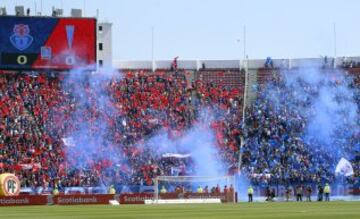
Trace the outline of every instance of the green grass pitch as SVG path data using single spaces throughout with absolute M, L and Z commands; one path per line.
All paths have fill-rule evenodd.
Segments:
M 360 219 L 360 202 L 338 202 L 320 203 L 316 202 L 310 203 L 293 203 L 254 203 L 224 204 L 208 204 L 186 205 L 124 205 L 118 206 L 96 205 L 54 206 L 0 207 L 0 218 L 4 218 L 8 219 L 12 218 L 39 219 L 61 219 L 65 218 L 88 219 L 99 218 L 103 219 L 112 218 L 124 218 L 128 219 L 139 218 L 143 219 L 162 218 L 169 219 L 173 218 L 196 219 L 204 218 L 209 219 L 216 218 L 235 219 L 255 219 L 259 218 L 282 219 L 308 218 L 319 219 Z

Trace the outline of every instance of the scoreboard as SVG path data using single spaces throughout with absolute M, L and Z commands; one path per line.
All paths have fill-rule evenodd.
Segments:
M 95 66 L 96 62 L 96 18 L 69 18 L 47 17 L 31 17 L 9 16 L 0 16 L 0 69 L 6 70 L 8 69 L 17 70 L 43 70 L 47 69 L 56 70 L 67 70 L 79 66 L 86 66 L 91 65 Z

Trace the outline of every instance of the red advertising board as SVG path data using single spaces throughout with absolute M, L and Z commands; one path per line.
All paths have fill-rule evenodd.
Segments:
M 80 195 L 62 195 L 54 196 L 53 199 L 53 204 L 62 205 L 74 205 L 93 204 L 109 204 L 109 200 L 114 200 L 114 195 L 104 194 L 93 194 L 95 195 L 88 194 L 84 194 Z
M 123 193 L 122 195 L 121 193 L 119 200 L 120 204 L 144 204 L 144 201 L 149 199 L 153 199 L 154 198 L 154 194 L 152 193 Z
M 155 198 L 153 193 L 124 193 L 120 195 L 102 194 L 85 194 L 63 195 L 59 195 L 55 196 L 51 195 L 28 195 L 10 196 L 6 196 L 0 197 L 0 206 L 13 206 L 36 205 L 50 205 L 54 204 L 59 205 L 73 205 L 96 204 L 109 204 L 109 200 L 118 200 L 122 204 L 144 204 L 145 199 L 146 200 Z M 168 193 L 164 194 L 161 194 L 161 199 L 179 199 L 212 198 L 219 198 L 223 202 L 227 202 L 232 201 L 232 198 L 224 193 L 216 194 L 211 194 L 187 193 L 183 194 L 175 193 Z
M 48 196 L 40 195 L 33 196 L 31 195 L 24 195 L 20 196 L 4 196 L 0 197 L 0 206 L 15 206 L 34 205 L 44 205 L 48 204 Z
M 109 204 L 109 200 L 114 200 L 114 195 L 110 195 L 106 194 L 102 195 L 96 194 L 93 195 L 89 194 L 81 194 L 77 195 L 60 195 L 56 196 L 48 195 L 30 195 L 8 196 L 4 196 L 0 197 L 0 206 L 13 206 L 36 205 L 49 205 L 53 204 L 62 205 L 72 205 L 95 204 Z

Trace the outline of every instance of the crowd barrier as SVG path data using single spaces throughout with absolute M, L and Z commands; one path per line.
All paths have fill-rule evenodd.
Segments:
M 72 205 L 95 204 L 109 204 L 109 200 L 117 200 L 121 204 L 144 204 L 144 201 L 154 199 L 154 193 L 124 193 L 115 195 L 107 194 L 83 194 L 61 195 L 28 195 L 8 196 L 4 196 L 0 197 L 0 206 L 14 206 L 37 205 Z M 170 193 L 166 193 L 164 194 L 160 194 L 160 199 L 197 199 L 216 198 L 221 200 L 221 202 L 233 202 L 232 196 L 224 193 L 214 194 L 184 193 L 186 194 Z
M 109 204 L 109 201 L 115 199 L 115 195 L 109 195 L 103 194 L 105 195 L 96 194 L 92 195 L 88 194 L 81 194 L 77 195 L 59 195 L 55 196 L 51 195 L 28 195 L 10 196 L 6 196 L 0 197 L 0 206 L 13 206 L 36 205 L 54 205 L 52 204 L 61 205 L 67 205 L 100 204 Z
M 86 204 L 109 204 L 109 201 L 115 199 L 115 195 L 111 195 L 103 194 L 104 195 L 99 194 L 95 195 L 87 194 L 83 194 L 81 195 L 61 195 L 53 196 L 52 199 L 53 203 L 51 204 L 62 205 L 67 205 Z
M 36 205 L 47 205 L 49 201 L 48 198 L 48 196 L 40 195 L 21 195 L 17 196 L 0 196 L 0 206 L 17 206 Z
M 344 186 L 345 185 L 331 185 L 331 195 L 334 196 L 360 196 L 360 193 L 359 184 L 357 184 L 352 186 L 348 185 Z M 281 197 L 285 197 L 287 187 L 283 186 L 278 186 L 274 185 L 276 186 L 271 186 L 270 188 L 275 190 L 275 192 L 276 196 Z M 254 190 L 254 196 L 266 196 L 266 192 L 267 186 L 253 186 Z M 317 195 L 317 191 L 318 191 L 317 185 L 312 184 L 314 185 L 311 185 L 312 191 L 312 195 Z M 290 194 L 294 195 L 294 193 L 296 186 L 292 186 L 291 189 L 292 189 L 292 193 Z M 304 187 L 304 194 L 305 192 L 305 188 L 309 185 L 303 185 Z M 247 192 L 246 191 L 246 187 L 243 191 Z
M 229 202 L 233 202 L 233 195 L 222 193 L 217 194 L 203 193 L 184 193 L 186 194 L 178 193 L 165 193 L 163 194 L 159 194 L 159 198 L 162 199 L 204 199 L 215 198 L 220 199 L 222 203 Z M 154 198 L 154 194 L 152 193 L 124 193 L 119 196 L 119 200 L 120 204 L 144 204 L 144 200 L 150 200 Z

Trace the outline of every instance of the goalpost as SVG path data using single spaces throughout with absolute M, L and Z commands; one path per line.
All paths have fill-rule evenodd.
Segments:
M 154 185 L 154 203 L 159 203 L 159 200 L 173 199 L 174 203 L 210 203 L 210 201 L 214 201 L 216 199 L 228 202 L 235 202 L 235 192 L 236 192 L 234 188 L 236 184 L 235 181 L 235 176 L 218 176 L 214 177 L 210 176 L 159 176 L 155 178 Z M 178 187 L 180 186 L 187 186 L 186 191 L 175 191 L 174 187 Z M 220 193 L 218 192 L 210 191 L 210 188 L 214 188 L 217 186 L 221 187 Z M 159 186 L 166 188 L 166 193 L 159 188 Z M 204 186 L 208 186 L 209 188 L 207 192 L 204 190 Z M 201 187 L 201 193 L 195 189 L 198 188 Z M 224 189 L 225 185 L 227 187 L 227 191 L 225 194 Z M 182 200 L 184 202 L 178 202 Z

